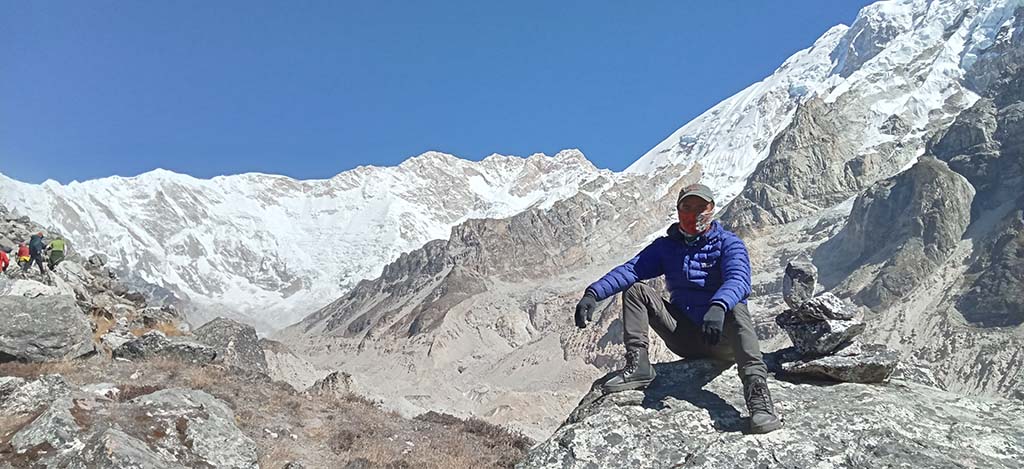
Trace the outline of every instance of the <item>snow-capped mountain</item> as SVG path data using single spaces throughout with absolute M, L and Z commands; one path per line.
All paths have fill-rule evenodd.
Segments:
M 470 218 L 503 218 L 532 207 L 543 207 L 575 194 L 579 187 L 602 174 L 577 150 L 566 150 L 552 157 L 539 154 L 524 158 L 494 154 L 476 163 L 438 152 L 426 152 L 395 167 L 362 166 L 328 179 L 301 181 L 274 175 L 246 174 L 202 180 L 160 169 L 131 178 L 114 177 L 62 185 L 50 180 L 40 185 L 25 184 L 0 175 L 0 203 L 59 231 L 84 253 L 104 252 L 118 265 L 147 282 L 168 288 L 197 307 L 200 321 L 207 315 L 232 313 L 266 329 L 285 326 L 341 295 L 359 280 L 375 277 L 388 262 L 428 241 L 448 237 L 451 227 Z
M 965 87 L 965 77 L 980 53 L 993 45 L 1000 29 L 1012 22 L 1015 9 L 1023 3 L 1018 0 L 892 0 L 878 2 L 862 9 L 852 26 L 838 25 L 825 32 L 810 48 L 797 52 L 768 77 L 725 100 L 689 122 L 637 160 L 626 172 L 651 174 L 669 165 L 701 165 L 704 182 L 720 190 L 720 207 L 738 195 L 760 162 L 769 156 L 772 142 L 792 121 L 798 105 L 816 98 L 828 103 L 849 102 L 844 107 L 844 131 L 861 146 L 846 159 L 876 151 L 880 145 L 902 139 L 921 149 L 922 130 L 932 121 L 955 115 L 976 101 L 978 95 Z M 901 152 L 890 165 L 902 169 L 921 152 Z M 894 136 L 890 128 L 894 122 L 911 130 L 907 136 Z
M 578 151 L 565 151 L 553 157 L 536 155 L 526 159 L 494 155 L 476 164 L 432 151 L 392 168 L 360 167 L 323 181 L 298 181 L 280 176 L 249 174 L 201 180 L 160 170 L 132 178 L 115 177 L 81 183 L 27 185 L 0 176 L 0 202 L 26 213 L 66 234 L 85 252 L 105 252 L 144 281 L 168 288 L 206 311 L 232 310 L 266 329 L 286 325 L 337 297 L 360 280 L 376 277 L 387 263 L 430 240 L 447 238 L 451 227 L 469 218 L 500 218 L 571 196 L 600 173 Z M 825 32 L 810 48 L 793 54 L 774 74 L 716 105 L 669 136 L 624 171 L 632 175 L 652 177 L 669 168 L 700 168 L 703 182 L 717 188 L 720 208 L 741 193 L 759 164 L 767 158 L 777 137 L 792 125 L 799 105 L 815 99 L 838 110 L 844 125 L 833 133 L 858 146 L 838 156 L 842 161 L 871 158 L 875 173 L 867 176 L 864 184 L 908 166 L 922 151 L 929 122 L 950 118 L 976 101 L 978 95 L 964 86 L 964 77 L 981 52 L 995 44 L 999 30 L 1011 21 L 1019 0 L 946 1 L 898 0 L 876 3 L 863 9 L 851 27 L 839 25 Z M 651 191 L 658 194 L 676 180 L 662 177 L 663 186 Z
M 1020 272 L 1024 272 L 1022 210 L 1024 95 L 1019 84 L 1024 76 L 1024 11 L 1021 0 L 909 0 L 878 2 L 863 9 L 853 25 L 832 27 L 809 48 L 793 55 L 773 75 L 715 106 L 653 148 L 622 174 L 594 182 L 604 189 L 556 202 L 550 211 L 530 210 L 502 220 L 479 220 L 458 225 L 448 240 L 431 242 L 386 267 L 381 275 L 278 334 L 281 340 L 320 364 L 353 371 L 365 391 L 410 414 L 436 408 L 471 414 L 541 432 L 557 426 L 598 373 L 594 368 L 614 369 L 622 360 L 618 299 L 601 304 L 596 325 L 580 331 L 572 325 L 572 307 L 587 284 L 631 256 L 663 231 L 673 215 L 674 191 L 697 175 L 717 190 L 722 221 L 742 234 L 751 254 L 754 293 L 750 304 L 765 351 L 790 345 L 772 319 L 782 308 L 782 269 L 793 256 L 810 255 L 821 272 L 822 287 L 866 309 L 872 324 L 863 339 L 895 348 L 908 363 L 930 365 L 939 385 L 969 394 L 1022 395 Z

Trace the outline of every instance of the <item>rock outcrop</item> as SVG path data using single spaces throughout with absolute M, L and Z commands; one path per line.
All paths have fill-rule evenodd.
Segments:
M 0 362 L 15 359 L 32 362 L 54 361 L 74 358 L 90 353 L 94 350 L 92 339 L 92 329 L 85 315 L 71 296 L 45 296 L 37 298 L 29 298 L 22 296 L 0 296 Z
M 873 344 L 869 345 L 854 342 L 826 356 L 821 357 L 803 358 L 788 362 L 782 363 L 782 370 L 791 375 L 800 375 L 810 378 L 815 378 L 854 383 L 880 383 L 888 380 L 895 370 L 899 362 L 898 353 L 882 345 Z
M 855 337 L 864 332 L 866 326 L 862 319 L 857 318 L 844 320 L 829 319 L 813 320 L 809 321 L 802 318 L 791 310 L 788 310 L 776 317 L 777 324 L 787 333 L 796 349 L 803 355 L 808 357 L 828 355 L 841 347 L 849 344 Z
M 255 329 L 251 326 L 230 319 L 219 317 L 205 324 L 193 331 L 192 335 L 195 340 L 214 348 L 218 353 L 218 357 L 226 364 L 267 374 L 269 372 L 267 363 Z
M 803 258 L 791 260 L 787 265 L 783 281 L 783 297 L 787 305 L 791 308 L 797 308 L 802 305 L 813 297 L 816 286 L 817 278 L 817 269 L 811 261 L 805 257 Z
M 311 387 L 305 391 L 309 394 L 318 395 L 323 395 L 342 396 L 351 393 L 352 389 L 352 376 L 344 372 L 334 371 L 323 378 L 315 382 Z
M 697 360 L 657 364 L 658 379 L 646 391 L 631 391 L 602 395 L 600 384 L 613 375 L 598 380 L 565 422 L 548 440 L 533 448 L 518 468 L 581 468 L 606 467 L 657 468 L 740 468 L 809 467 L 858 469 L 868 467 L 961 467 L 1016 468 L 1024 454 L 1024 432 L 1018 424 L 1024 417 L 1024 403 L 1009 400 L 964 397 L 913 383 L 896 383 L 887 386 L 852 384 L 824 386 L 768 379 L 776 407 L 786 422 L 782 429 L 766 435 L 745 435 L 740 409 L 744 408 L 740 382 L 734 368 L 726 369 L 714 362 Z
M 842 278 L 838 291 L 853 294 L 859 302 L 873 308 L 884 308 L 924 283 L 931 273 L 946 261 L 963 235 L 971 218 L 970 213 L 974 190 L 964 177 L 949 169 L 946 164 L 934 158 L 924 157 L 908 170 L 896 176 L 878 182 L 857 197 L 847 222 L 841 232 L 820 247 L 814 258 L 818 267 L 827 266 L 828 275 L 821 276 L 826 288 L 831 288 Z
M 4 439 L 13 451 L 11 457 L 22 460 L 32 467 L 95 468 L 165 468 L 208 467 L 250 469 L 258 467 L 255 443 L 236 427 L 234 414 L 226 404 L 201 391 L 180 388 L 160 390 L 123 402 L 116 399 L 117 391 L 102 394 L 71 386 L 57 374 L 30 381 L 23 380 L 3 385 L 12 388 L 0 411 L 6 418 L 24 422 L 14 426 Z
M 777 316 L 775 321 L 788 335 L 794 347 L 775 354 L 773 358 L 781 362 L 783 371 L 790 374 L 857 383 L 880 383 L 890 378 L 898 363 L 898 354 L 882 345 L 864 345 L 854 340 L 867 329 L 863 318 L 855 309 L 829 292 L 806 300 L 806 292 L 815 290 L 814 275 L 815 270 L 809 260 L 802 260 L 796 263 L 792 262 L 787 266 L 786 277 L 791 285 L 799 285 L 798 290 L 784 293 L 785 300 L 791 307 Z
M 113 357 L 134 360 L 142 360 L 157 357 L 169 358 L 193 364 L 201 365 L 213 363 L 218 357 L 217 350 L 207 345 L 180 338 L 170 338 L 158 331 L 151 331 L 137 338 L 127 342 L 113 350 Z

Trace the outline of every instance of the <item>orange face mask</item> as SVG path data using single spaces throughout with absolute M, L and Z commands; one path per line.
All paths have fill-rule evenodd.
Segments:
M 685 233 L 696 235 L 703 234 L 709 229 L 712 218 L 712 213 L 709 211 L 699 213 L 693 212 L 682 212 L 680 215 L 680 226 Z

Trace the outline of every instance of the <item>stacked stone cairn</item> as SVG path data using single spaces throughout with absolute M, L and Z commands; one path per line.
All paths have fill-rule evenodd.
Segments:
M 891 376 L 898 362 L 898 355 L 884 346 L 863 344 L 854 339 L 866 329 L 862 314 L 832 294 L 827 292 L 817 296 L 813 295 L 816 286 L 817 269 L 809 259 L 803 257 L 791 261 L 787 266 L 783 283 L 783 296 L 789 308 L 776 317 L 776 322 L 789 336 L 795 349 L 782 364 L 782 371 L 790 375 L 801 375 L 844 382 L 867 383 L 885 382 Z

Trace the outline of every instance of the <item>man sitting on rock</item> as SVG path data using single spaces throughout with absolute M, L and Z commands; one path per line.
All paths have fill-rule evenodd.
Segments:
M 781 428 L 782 424 L 775 414 L 767 383 L 767 368 L 762 359 L 758 340 L 746 303 L 751 290 L 751 270 L 745 244 L 735 235 L 711 219 L 715 208 L 712 192 L 707 186 L 695 184 L 682 189 L 677 200 L 678 223 L 670 226 L 666 235 L 655 240 L 635 257 L 590 285 L 576 307 L 576 325 L 583 329 L 591 319 L 597 303 L 623 291 L 623 334 L 626 351 L 626 366 L 603 386 L 606 392 L 646 388 L 655 378 L 656 374 L 648 359 L 648 330 L 651 326 L 674 353 L 686 358 L 708 358 L 733 361 L 737 364 L 750 417 L 750 432 L 765 433 Z M 639 281 L 663 276 L 672 301 L 666 301 L 651 287 Z

